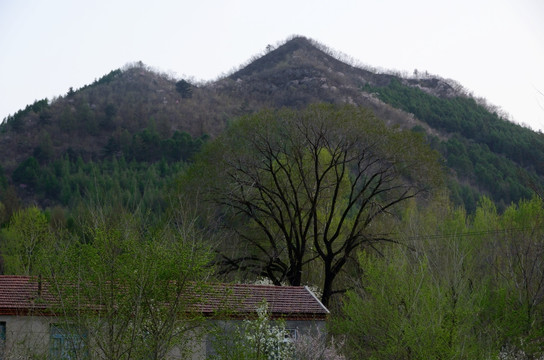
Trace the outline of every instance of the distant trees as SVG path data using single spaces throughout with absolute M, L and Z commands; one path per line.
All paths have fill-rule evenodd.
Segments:
M 117 134 L 111 137 L 103 150 L 103 154 L 107 157 L 123 155 L 129 161 L 134 160 L 140 162 L 155 162 L 164 159 L 170 163 L 181 161 L 191 162 L 194 156 L 199 152 L 201 147 L 209 137 L 205 135 L 193 138 L 186 132 L 175 131 L 170 138 L 162 139 L 157 131 L 152 127 L 148 127 L 131 135 L 126 132 L 127 138 L 123 139 L 124 134 Z
M 5 175 L 5 172 L 2 166 L 0 164 L 0 191 L 4 190 L 8 185 L 8 181 Z
M 27 106 L 23 109 L 18 111 L 13 115 L 8 116 L 5 120 L 5 125 L 9 126 L 13 130 L 17 132 L 21 132 L 24 128 L 25 122 L 25 118 L 32 113 L 40 114 L 41 119 L 47 119 L 49 115 L 47 111 L 49 104 L 48 98 L 40 100 L 36 100 L 33 104 Z
M 40 167 L 37 160 L 32 156 L 21 163 L 15 170 L 12 175 L 13 181 L 20 184 L 24 184 L 32 187 L 36 186 L 38 183 L 40 172 Z
M 350 106 L 340 107 L 322 105 L 310 107 L 302 111 L 285 110 L 264 112 L 239 120 L 215 144 L 205 158 L 217 178 L 226 181 L 211 190 L 212 199 L 222 206 L 229 223 L 240 238 L 239 248 L 247 250 L 231 255 L 226 251 L 221 254 L 225 271 L 239 270 L 248 271 L 268 278 L 278 285 L 284 282 L 300 286 L 309 267 L 321 270 L 322 302 L 328 304 L 332 295 L 339 290 L 334 288 L 335 279 L 357 250 L 386 239 L 370 230 L 377 219 L 393 212 L 399 204 L 424 192 L 440 182 L 441 171 L 434 152 L 424 145 L 420 137 L 412 133 L 389 129 L 366 110 Z
M 114 104 L 110 103 L 109 103 L 105 106 L 104 111 L 104 116 L 100 122 L 100 126 L 102 129 L 109 130 L 113 130 L 115 127 L 115 123 L 114 119 L 117 113 L 117 108 Z
M 150 127 L 132 135 L 127 132 L 118 133 L 111 137 L 102 150 L 101 158 L 94 161 L 84 161 L 82 155 L 71 149 L 67 150 L 63 156 L 55 158 L 52 141 L 47 132 L 43 133 L 41 143 L 34 150 L 34 155 L 22 161 L 12 174 L 11 181 L 23 191 L 32 192 L 35 200 L 67 206 L 75 206 L 83 197 L 99 193 L 103 196 L 112 196 L 112 199 L 119 200 L 127 207 L 142 201 L 141 206 L 151 206 L 155 209 L 165 203 L 163 197 L 164 188 L 194 157 L 208 138 L 206 135 L 194 138 L 185 132 L 175 131 L 170 138 L 162 139 L 154 128 Z M 0 171 L 0 202 L 2 193 L 7 190 L 9 181 L 2 171 Z
M 469 182 L 478 187 L 485 189 L 500 206 L 502 210 L 512 202 L 530 198 L 532 193 L 530 184 L 543 182 L 538 177 L 544 176 L 544 167 L 538 159 L 544 157 L 544 138 L 531 130 L 500 118 L 496 112 L 478 103 L 471 97 L 462 96 L 450 98 L 433 96 L 416 87 L 404 85 L 397 79 L 392 79 L 387 86 L 376 86 L 364 85 L 363 90 L 377 95 L 383 101 L 395 107 L 411 113 L 437 130 L 452 134 L 446 141 L 431 140 L 447 161 L 448 166 L 455 170 L 459 178 Z M 473 212 L 475 205 L 465 201 L 464 206 Z M 493 176 L 497 173 L 502 173 L 501 179 Z
M 183 79 L 182 79 L 177 82 L 176 83 L 176 90 L 182 97 L 183 98 L 191 98 L 192 96 L 192 86 L 194 86 L 187 81 Z

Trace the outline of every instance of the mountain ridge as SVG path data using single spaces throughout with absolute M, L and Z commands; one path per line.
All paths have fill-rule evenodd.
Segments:
M 485 170 L 490 173 L 501 171 L 500 167 L 519 167 L 522 175 L 508 175 L 508 181 L 542 184 L 542 173 L 534 170 L 540 168 L 540 164 L 515 163 L 509 153 L 498 148 L 505 131 L 513 131 L 525 134 L 523 141 L 540 150 L 543 146 L 537 133 L 531 134 L 513 124 L 508 127 L 495 125 L 502 121 L 489 107 L 485 108 L 458 83 L 426 74 L 416 74 L 412 77 L 405 77 L 393 72 L 380 72 L 342 61 L 336 53 L 325 46 L 305 37 L 295 36 L 227 76 L 201 84 L 193 84 L 186 80 L 178 80 L 156 72 L 141 63 L 112 71 L 93 83 L 50 102 L 44 100 L 38 101 L 8 118 L 0 126 L 0 162 L 8 179 L 28 157 L 36 157 L 42 167 L 68 153 L 85 161 L 99 161 L 113 154 L 129 156 L 122 151 L 141 139 L 141 133 L 147 130 L 164 141 L 183 131 L 196 139 L 205 135 L 216 136 L 235 118 L 265 108 L 293 107 L 302 108 L 312 103 L 321 102 L 337 104 L 347 103 L 369 108 L 389 125 L 421 131 L 435 148 L 442 153 L 453 177 L 461 184 L 469 184 L 464 193 L 491 193 L 471 171 L 489 165 L 480 161 L 467 149 L 481 142 L 492 148 L 494 168 Z M 482 116 L 481 125 L 471 127 L 480 131 L 488 131 L 483 127 L 496 128 L 491 140 L 477 137 L 469 131 L 464 135 L 459 135 L 463 128 L 474 121 L 474 116 Z M 504 203 L 527 196 L 526 189 L 513 197 L 504 197 Z M 462 153 L 452 160 L 451 150 Z M 461 145 L 452 140 L 456 137 L 461 136 Z M 435 120 L 446 119 L 450 125 Z M 485 148 L 471 152 L 491 151 Z M 425 114 L 419 110 L 430 108 Z M 451 121 L 459 122 L 456 128 Z

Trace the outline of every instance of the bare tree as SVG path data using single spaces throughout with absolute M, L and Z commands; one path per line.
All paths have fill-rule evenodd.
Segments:
M 397 205 L 427 190 L 440 176 L 435 154 L 413 133 L 388 128 L 367 110 L 350 106 L 339 107 L 320 105 L 301 111 L 285 110 L 274 112 L 265 112 L 243 119 L 234 125 L 220 141 L 214 154 L 220 158 L 208 161 L 221 169 L 218 176 L 228 181 L 212 193 L 216 201 L 231 211 L 229 221 L 246 246 L 243 254 L 230 255 L 222 252 L 222 261 L 225 271 L 244 270 L 269 278 L 276 284 L 287 282 L 292 285 L 301 285 L 303 273 L 310 266 L 320 269 L 323 293 L 322 302 L 327 305 L 331 296 L 341 289 L 333 289 L 334 281 L 356 249 L 389 239 L 373 233 L 372 224 L 378 217 L 390 214 Z

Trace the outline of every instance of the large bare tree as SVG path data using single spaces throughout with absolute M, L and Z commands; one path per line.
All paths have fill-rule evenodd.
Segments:
M 372 231 L 372 224 L 379 217 L 391 213 L 398 204 L 423 192 L 436 183 L 440 173 L 436 154 L 425 145 L 422 138 L 411 132 L 388 128 L 368 110 L 351 106 L 316 105 L 300 111 L 290 110 L 266 111 L 246 117 L 233 124 L 208 153 L 207 162 L 215 167 L 216 174 L 222 181 L 210 193 L 215 201 L 223 207 L 227 223 L 236 231 L 242 242 L 233 252 L 222 251 L 222 263 L 224 271 L 240 270 L 249 271 L 268 278 L 276 284 L 287 282 L 292 285 L 302 285 L 304 271 L 310 266 L 321 271 L 322 303 L 328 304 L 331 296 L 338 290 L 333 287 L 336 278 L 356 250 L 387 238 Z

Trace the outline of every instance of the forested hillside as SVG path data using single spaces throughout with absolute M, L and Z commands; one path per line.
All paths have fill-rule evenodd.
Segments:
M 426 74 L 407 76 L 360 66 L 320 44 L 302 37 L 294 37 L 276 48 L 269 46 L 266 51 L 226 76 L 204 83 L 168 77 L 139 62 L 117 69 L 87 85 L 50 100 L 40 100 L 7 117 L 0 126 L 0 272 L 40 276 L 50 279 L 64 271 L 67 279 L 108 279 L 122 288 L 143 286 L 138 272 L 150 265 L 149 297 L 176 295 L 156 286 L 174 281 L 268 282 L 277 285 L 309 285 L 331 310 L 329 329 L 342 346 L 329 345 L 323 352 L 347 358 L 404 359 L 513 359 L 514 354 L 542 357 L 544 346 L 544 206 L 540 197 L 544 184 L 544 135 L 512 123 L 453 81 Z M 111 303 L 112 317 L 119 304 Z M 138 351 L 148 351 L 143 341 Z
M 395 78 L 386 86 L 381 87 L 366 85 L 363 90 L 375 94 L 386 103 L 411 113 L 437 131 L 447 136 L 444 141 L 430 136 L 429 140 L 444 157 L 448 167 L 455 171 L 457 178 L 463 183 L 472 185 L 477 190 L 453 186 L 454 196 L 470 210 L 474 210 L 478 195 L 482 191 L 490 196 L 503 208 L 507 205 L 518 200 L 530 198 L 536 187 L 541 188 L 544 171 L 542 160 L 544 156 L 544 136 L 503 119 L 471 98 L 466 96 L 442 97 L 433 96 L 416 87 L 405 86 Z M 424 129 L 415 127 L 416 131 Z
M 98 163 L 113 156 L 123 156 L 126 161 L 146 162 L 187 160 L 187 156 L 173 153 L 173 146 L 187 147 L 189 142 L 216 136 L 236 117 L 265 108 L 293 107 L 300 108 L 312 103 L 352 103 L 372 109 L 384 121 L 427 134 L 427 141 L 443 155 L 445 165 L 451 169 L 450 188 L 454 202 L 473 212 L 481 194 L 489 195 L 502 210 L 513 201 L 530 198 L 534 190 L 542 187 L 544 143 L 542 135 L 504 119 L 469 96 L 459 84 L 421 73 L 411 79 L 392 73 L 384 73 L 342 62 L 342 58 L 322 45 L 301 37 L 296 37 L 275 49 L 271 49 L 228 76 L 211 82 L 199 84 L 158 73 L 139 62 L 112 72 L 77 90 L 69 89 L 67 94 L 51 101 L 43 99 L 6 118 L 1 126 L 0 141 L 1 166 L 5 177 L 3 181 L 14 185 L 25 201 L 37 201 L 44 204 L 59 203 L 57 184 L 44 185 L 42 180 L 36 199 L 26 190 L 28 186 L 36 188 L 34 181 L 41 176 L 52 179 L 48 169 L 54 161 L 68 158 Z M 24 175 L 28 166 L 40 168 L 40 174 Z

